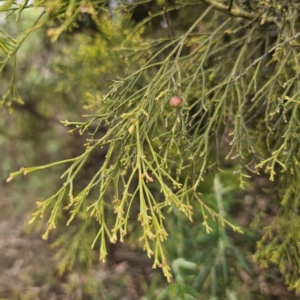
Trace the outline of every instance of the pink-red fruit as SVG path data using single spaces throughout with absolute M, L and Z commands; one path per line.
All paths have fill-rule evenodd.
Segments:
M 175 108 L 179 108 L 182 104 L 182 100 L 181 98 L 177 96 L 173 96 L 170 100 L 170 106 Z

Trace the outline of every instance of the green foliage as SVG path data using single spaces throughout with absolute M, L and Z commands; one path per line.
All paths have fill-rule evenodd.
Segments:
M 188 224 L 181 215 L 177 212 L 168 224 L 168 228 L 173 241 L 168 247 L 168 252 L 172 260 L 172 269 L 174 276 L 174 281 L 168 286 L 160 292 L 156 299 L 199 299 L 199 291 L 201 291 L 201 299 L 210 299 L 214 297 L 217 299 L 232 299 L 228 297 L 223 296 L 232 292 L 234 294 L 238 293 L 238 285 L 235 281 L 236 275 L 232 269 L 242 269 L 250 271 L 239 249 L 233 244 L 230 232 L 226 231 L 220 222 L 209 221 L 213 232 L 207 233 L 201 222 L 195 222 L 192 224 Z M 227 211 L 234 201 L 234 194 L 238 185 L 224 187 L 218 175 L 213 180 L 211 191 L 202 195 L 203 201 L 210 204 L 221 215 L 228 218 Z M 195 211 L 194 220 L 201 220 L 201 211 Z M 153 295 L 148 297 L 152 299 Z
M 53 248 L 58 249 L 55 257 L 58 261 L 57 268 L 59 274 L 62 275 L 67 271 L 71 271 L 73 267 L 75 262 L 77 261 L 86 265 L 86 267 L 91 267 L 94 257 L 93 253 L 90 249 L 90 246 L 95 234 L 94 226 L 92 226 L 91 222 L 92 221 L 88 220 L 81 225 L 83 226 L 78 225 L 65 233 L 60 235 L 57 239 L 52 245 Z
M 78 50 L 69 47 L 70 62 L 58 62 L 57 69 L 65 71 L 73 87 L 85 96 L 84 105 L 90 111 L 82 121 L 62 121 L 65 126 L 71 127 L 70 132 L 78 132 L 86 137 L 85 152 L 75 157 L 37 167 L 25 168 L 10 174 L 9 181 L 17 176 L 59 165 L 69 165 L 61 177 L 64 181 L 60 188 L 46 200 L 37 203 L 38 208 L 30 222 L 47 215 L 47 229 L 43 237 L 47 239 L 50 231 L 55 229 L 61 217 L 63 209 L 69 213 L 67 226 L 75 219 L 89 222 L 92 217 L 99 225 L 91 246 L 99 245 L 101 261 L 107 257 L 107 242 L 123 241 L 136 223 L 140 224 L 138 243 L 142 244 L 149 257 L 154 256 L 153 268 L 161 267 L 168 280 L 172 277 L 163 243 L 171 232 L 166 227 L 166 217 L 178 210 L 192 222 L 198 213 L 205 231 L 200 230 L 203 243 L 216 245 L 216 255 L 213 259 L 221 264 L 203 268 L 198 281 L 202 282 L 207 275 L 214 279 L 216 270 L 222 270 L 225 283 L 228 279 L 224 248 L 231 249 L 237 261 L 242 262 L 240 254 L 227 238 L 225 224 L 241 234 L 241 229 L 229 220 L 222 207 L 222 197 L 218 193 L 218 177 L 214 177 L 217 206 L 203 200 L 201 194 L 203 182 L 227 166 L 234 166 L 241 188 L 245 188 L 250 174 L 269 173 L 271 181 L 278 182 L 275 199 L 280 199 L 280 209 L 258 245 L 257 257 L 263 264 L 276 263 L 285 274 L 289 287 L 299 290 L 299 274 L 300 270 L 298 248 L 299 217 L 298 188 L 300 170 L 299 163 L 299 54 L 299 4 L 295 1 L 236 1 L 230 10 L 223 4 L 211 0 L 180 2 L 164 9 L 154 5 L 149 10 L 149 16 L 134 23 L 134 9 L 149 3 L 120 2 L 116 10 L 107 9 L 104 1 L 73 1 L 47 0 L 28 5 L 27 1 L 18 6 L 9 2 L 1 7 L 3 11 L 20 16 L 24 9 L 33 6 L 45 8 L 33 27 L 29 28 L 19 42 L 2 32 L 4 38 L 0 41 L 6 57 L 2 63 L 2 69 L 33 30 L 48 24 L 47 34 L 53 42 L 66 31 L 78 29 L 84 16 L 89 15 L 96 27 L 93 32 L 76 34 L 73 40 Z M 86 164 L 101 151 L 105 152 L 96 170 L 83 186 L 79 183 Z M 194 14 L 197 9 L 200 15 L 182 24 L 171 14 L 175 11 Z M 164 20 L 168 28 L 159 35 L 155 32 L 155 20 Z M 184 103 L 176 110 L 168 103 L 172 96 L 180 96 Z M 108 88 L 98 85 L 98 80 L 104 81 L 109 70 L 114 75 L 105 81 L 112 83 Z M 63 80 L 57 87 L 61 90 L 71 90 Z M 192 269 L 196 266 L 181 259 L 181 265 Z M 175 270 L 175 279 L 183 284 L 180 272 Z M 67 258 L 61 272 L 72 262 L 73 258 Z M 78 66 L 89 66 L 77 75 Z M 13 74 L 10 92 L 15 91 Z M 217 295 L 212 280 L 212 296 Z

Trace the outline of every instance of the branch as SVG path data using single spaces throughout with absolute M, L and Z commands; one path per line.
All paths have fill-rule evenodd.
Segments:
M 233 8 L 229 11 L 227 6 L 223 4 L 217 2 L 213 0 L 200 0 L 204 3 L 208 5 L 210 5 L 217 10 L 221 11 L 234 17 L 240 17 L 245 19 L 252 20 L 258 17 L 258 14 L 252 13 L 239 9 Z

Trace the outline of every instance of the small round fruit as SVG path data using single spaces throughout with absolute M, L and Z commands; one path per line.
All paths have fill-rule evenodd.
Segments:
M 182 100 L 181 98 L 177 96 L 173 96 L 170 100 L 170 102 L 169 102 L 171 107 L 178 108 L 182 105 Z

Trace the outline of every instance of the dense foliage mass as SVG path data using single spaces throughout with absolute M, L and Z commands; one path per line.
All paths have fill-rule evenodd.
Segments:
M 37 202 L 38 207 L 30 223 L 41 217 L 47 219 L 47 229 L 43 236 L 46 240 L 50 232 L 67 217 L 67 226 L 76 220 L 79 229 L 75 245 L 69 249 L 79 249 L 78 242 L 88 230 L 92 234 L 91 247 L 99 245 L 100 259 L 105 260 L 108 254 L 107 243 L 123 242 L 127 234 L 143 247 L 149 257 L 154 257 L 153 268 L 160 267 L 169 281 L 172 277 L 163 242 L 167 239 L 171 230 L 166 228 L 166 218 L 182 213 L 188 221 L 201 222 L 204 229 L 203 237 L 218 231 L 217 245 L 222 257 L 226 247 L 231 248 L 237 259 L 244 264 L 237 249 L 231 246 L 225 228 L 230 227 L 236 232 L 243 233 L 227 216 L 223 199 L 226 189 L 219 181 L 223 171 L 228 176 L 238 178 L 241 189 L 248 187 L 251 176 L 266 173 L 277 186 L 272 191 L 273 201 L 280 207 L 258 244 L 256 257 L 265 267 L 270 263 L 278 264 L 290 289 L 300 290 L 299 237 L 300 228 L 299 207 L 300 158 L 299 147 L 299 42 L 300 31 L 299 15 L 300 3 L 296 1 L 262 1 L 258 0 L 222 2 L 209 0 L 197 1 L 144 1 L 73 1 L 49 0 L 30 3 L 26 0 L 18 4 L 8 0 L 0 7 L 0 11 L 9 20 L 19 20 L 32 8 L 40 13 L 32 25 L 23 30 L 21 37 L 14 37 L 12 33 L 0 30 L 1 70 L 12 77 L 1 101 L 3 108 L 12 108 L 15 102 L 24 103 L 15 83 L 18 50 L 33 31 L 43 29 L 52 42 L 64 39 L 68 45 L 55 62 L 57 71 L 64 73 L 67 79 L 61 79 L 56 88 L 67 93 L 74 91 L 82 98 L 82 105 L 88 110 L 82 121 L 62 121 L 72 134 L 77 132 L 85 138 L 83 152 L 75 157 L 36 167 L 24 168 L 9 175 L 8 182 L 17 176 L 60 165 L 66 166 L 61 187 L 46 200 Z M 207 181 L 212 183 L 214 199 L 202 198 L 203 187 Z M 75 259 L 69 256 L 61 266 L 62 273 Z M 223 265 L 224 279 L 228 280 L 228 267 Z M 87 167 L 93 161 L 93 172 L 87 172 Z M 210 271 L 203 268 L 202 280 Z M 88 250 L 80 251 L 83 258 Z M 195 265 L 185 265 L 193 270 Z M 214 285 L 213 294 L 217 293 Z M 56 242 L 61 245 L 62 239 Z

